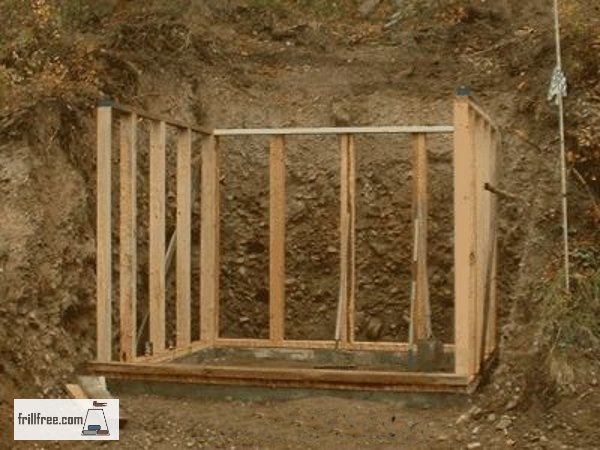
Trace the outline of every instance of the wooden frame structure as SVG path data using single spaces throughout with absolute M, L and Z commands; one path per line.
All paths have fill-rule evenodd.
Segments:
M 115 378 L 202 383 L 415 391 L 467 392 L 474 389 L 485 364 L 492 359 L 497 346 L 496 249 L 496 199 L 483 185 L 497 185 L 500 144 L 499 128 L 469 97 L 458 95 L 454 101 L 454 124 L 446 126 L 409 126 L 334 128 L 242 129 L 204 130 L 109 102 L 101 103 L 98 108 L 97 207 L 97 360 L 89 365 L 93 372 Z M 356 191 L 355 136 L 360 134 L 411 134 L 413 141 L 413 205 L 414 243 L 409 342 L 359 342 L 354 337 Z M 285 138 L 290 135 L 339 135 L 340 165 L 340 272 L 338 315 L 334 339 L 328 341 L 290 340 L 285 339 Z M 431 315 L 427 269 L 427 231 L 428 199 L 427 135 L 454 134 L 454 207 L 455 341 L 444 346 L 444 351 L 454 355 L 453 373 L 238 367 L 201 366 L 197 367 L 172 363 L 175 359 L 199 350 L 215 347 L 331 349 L 408 352 L 420 341 L 431 337 Z M 219 336 L 219 232 L 220 210 L 219 142 L 222 137 L 270 135 L 269 335 L 269 339 L 228 339 Z M 149 323 L 150 355 L 138 355 L 137 325 L 136 134 L 137 124 L 141 119 L 150 121 Z M 165 339 L 165 282 L 169 259 L 165 238 L 165 165 L 167 126 L 177 129 L 176 302 L 176 346 L 167 350 Z M 194 202 L 192 184 L 193 135 L 201 140 L 200 309 L 200 340 L 191 341 L 191 213 Z M 119 281 L 120 341 L 113 342 L 112 307 L 114 294 L 112 284 L 112 181 L 111 166 L 113 118 L 118 117 L 120 154 Z M 118 358 L 113 358 L 114 348 L 119 348 Z

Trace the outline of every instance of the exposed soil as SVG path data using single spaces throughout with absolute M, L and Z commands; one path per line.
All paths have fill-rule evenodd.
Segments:
M 100 2 L 107 11 L 82 19 L 71 43 L 52 38 L 38 45 L 69 68 L 59 83 L 26 78 L 32 87 L 28 96 L 15 87 L 0 115 L 0 341 L 0 433 L 9 428 L 12 398 L 65 396 L 64 386 L 94 356 L 95 322 L 95 100 L 103 94 L 148 110 L 209 126 L 232 127 L 423 124 L 451 124 L 452 96 L 457 85 L 471 85 L 479 101 L 504 129 L 502 188 L 519 198 L 501 200 L 499 282 L 503 336 L 499 367 L 487 385 L 472 399 L 420 407 L 327 397 L 271 403 L 121 397 L 121 405 L 131 419 L 116 448 L 462 448 L 480 442 L 484 448 L 600 448 L 598 361 L 584 360 L 570 394 L 562 397 L 535 368 L 542 364 L 536 317 L 539 283 L 555 265 L 560 229 L 555 112 L 544 99 L 554 59 L 550 10 L 546 1 L 453 2 L 431 9 L 436 2 L 422 2 L 423 9 L 385 30 L 382 24 L 396 9 L 387 1 L 369 18 L 360 18 L 352 2 L 304 4 L 280 1 L 270 7 L 239 0 L 179 3 L 161 6 Z M 357 335 L 367 340 L 406 340 L 408 330 L 411 242 L 410 211 L 410 141 L 402 138 L 359 138 L 357 243 L 358 260 Z M 286 325 L 288 338 L 332 339 L 339 274 L 339 166 L 336 140 L 332 138 L 290 140 L 288 147 Z M 223 139 L 222 220 L 221 333 L 225 336 L 265 337 L 268 317 L 268 143 L 264 138 Z M 430 272 L 434 334 L 445 342 L 453 342 L 451 142 L 443 137 L 431 140 Z M 146 305 L 147 279 L 147 132 L 140 133 L 140 325 Z M 573 240 L 599 243 L 585 191 L 574 186 L 571 195 Z M 0 448 L 91 448 L 91 444 L 16 445 L 0 439 Z M 0 63 L 20 72 L 28 60 L 2 51 Z M 168 198 L 174 199 L 173 154 L 169 156 Z M 584 57 L 578 52 L 576 61 L 567 59 L 582 80 Z M 570 95 L 587 99 L 588 84 L 578 83 Z M 193 277 L 194 298 L 198 299 L 198 265 Z M 169 206 L 168 233 L 173 232 L 174 210 Z M 598 21 L 600 13 L 589 7 L 589 22 Z M 194 260 L 198 261 L 198 234 L 194 234 Z M 198 230 L 199 204 L 194 209 L 194 229 Z M 578 42 L 568 34 L 566 52 Z

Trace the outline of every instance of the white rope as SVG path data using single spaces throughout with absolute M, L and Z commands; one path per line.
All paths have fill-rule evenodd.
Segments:
M 567 96 L 567 81 L 562 69 L 561 43 L 558 0 L 554 0 L 554 17 L 555 27 L 556 57 L 557 63 L 553 73 L 548 96 L 549 101 L 554 100 L 558 107 L 559 111 L 560 156 L 561 170 L 561 185 L 562 205 L 563 227 L 564 257 L 565 285 L 567 293 L 570 291 L 569 246 L 568 237 L 568 210 L 567 187 L 565 137 L 564 106 L 563 98 Z

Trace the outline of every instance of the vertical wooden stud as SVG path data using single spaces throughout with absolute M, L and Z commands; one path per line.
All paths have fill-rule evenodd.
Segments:
M 484 250 L 481 260 L 484 266 L 483 273 L 484 273 L 482 299 L 484 303 L 482 306 L 482 339 L 485 339 L 483 345 L 480 345 L 480 358 L 483 361 L 487 355 L 487 343 L 490 319 L 491 307 L 491 298 L 493 259 L 494 258 L 492 244 L 493 235 L 492 231 L 493 221 L 494 221 L 492 204 L 494 195 L 484 188 L 485 184 L 489 183 L 493 185 L 491 177 L 492 167 L 492 129 L 491 125 L 484 119 L 483 140 L 482 148 L 485 149 L 482 155 L 484 159 L 482 163 L 483 167 L 483 183 L 480 187 L 484 205 L 483 212 L 484 216 L 483 221 L 482 237 Z
M 136 196 L 137 190 L 136 183 L 137 173 L 136 140 L 137 116 L 134 112 L 121 117 L 120 122 L 120 260 L 120 357 L 121 361 L 130 362 L 137 356 L 136 327 L 137 321 L 136 316 L 137 304 L 137 213 Z
M 483 290 L 482 294 L 483 302 L 483 313 L 482 327 L 479 348 L 479 361 L 483 362 L 488 355 L 493 351 L 495 342 L 496 301 L 495 294 L 496 249 L 496 197 L 482 188 L 483 205 L 479 213 L 484 217 L 480 220 L 481 226 L 478 232 L 481 236 L 480 252 L 481 258 Z M 480 181 L 496 186 L 496 143 L 496 132 L 486 120 L 483 127 L 483 136 L 480 154 L 482 160 L 480 169 L 484 179 Z
M 496 348 L 497 340 L 497 328 L 498 312 L 497 295 L 496 291 L 497 287 L 497 261 L 498 257 L 497 248 L 498 243 L 497 234 L 497 210 L 498 204 L 496 196 L 491 196 L 491 220 L 490 229 L 491 239 L 490 243 L 492 255 L 492 262 L 490 286 L 490 301 L 487 336 L 486 351 L 487 355 L 491 354 Z M 499 132 L 493 129 L 491 133 L 490 178 L 490 183 L 495 186 L 498 186 L 499 176 L 499 168 L 500 160 L 499 156 L 501 139 Z
M 220 200 L 219 187 L 219 160 L 218 139 L 211 135 L 205 138 L 202 150 L 202 168 L 201 243 L 201 297 L 200 302 L 201 340 L 208 342 L 213 342 L 218 336 L 219 269 L 219 219 Z
M 414 155 L 413 174 L 413 206 L 414 240 L 413 263 L 413 291 L 414 295 L 411 302 L 410 344 L 414 344 L 419 340 L 431 338 L 431 320 L 427 260 L 427 253 L 428 201 L 428 193 L 427 189 L 428 177 L 426 138 L 425 134 L 420 133 L 413 135 L 413 151 Z
M 97 338 L 97 360 L 101 362 L 109 362 L 112 358 L 112 262 L 111 223 L 112 210 L 111 203 L 111 186 L 112 108 L 108 106 L 100 106 L 97 110 Z
M 191 339 L 191 233 L 192 199 L 191 195 L 192 187 L 192 168 L 191 159 L 192 133 L 190 129 L 180 129 L 178 133 L 177 150 L 177 200 L 176 267 L 177 275 L 176 287 L 177 291 L 176 310 L 176 343 L 179 348 L 190 343 Z
M 478 116 L 476 122 L 477 126 L 476 141 L 476 159 L 477 168 L 476 173 L 477 179 L 476 192 L 478 200 L 477 212 L 478 216 L 477 238 L 478 260 L 478 317 L 477 328 L 478 334 L 477 361 L 482 363 L 486 356 L 487 336 L 489 330 L 491 298 L 491 292 L 493 257 L 491 241 L 492 237 L 491 228 L 495 220 L 492 216 L 493 212 L 492 207 L 493 195 L 483 187 L 487 183 L 491 183 L 492 145 L 492 127 L 484 117 Z
M 340 172 L 340 281 L 338 307 L 335 338 L 344 347 L 352 340 L 353 330 L 353 320 L 354 304 L 353 297 L 355 293 L 354 282 L 355 270 L 353 266 L 355 262 L 354 249 L 354 234 L 353 227 L 355 223 L 354 213 L 355 209 L 355 193 L 354 178 L 355 174 L 354 139 L 351 135 L 341 135 L 340 140 L 340 163 L 341 167 Z
M 454 167 L 454 247 L 455 283 L 455 374 L 471 377 L 476 373 L 476 303 L 476 230 L 475 162 L 472 127 L 470 117 L 468 96 L 456 96 L 454 103 L 454 155 L 453 159 Z
M 271 138 L 270 151 L 270 236 L 269 255 L 270 313 L 269 321 L 270 327 L 270 339 L 275 344 L 283 343 L 285 332 L 284 324 L 285 320 L 285 180 L 286 176 L 285 169 L 285 141 L 283 136 L 274 136 Z
M 348 135 L 348 198 L 349 220 L 349 237 L 348 252 L 349 256 L 348 285 L 347 326 L 347 339 L 351 345 L 354 341 L 354 320 L 355 308 L 356 286 L 356 190 L 356 168 L 355 145 L 355 139 L 353 135 Z
M 166 165 L 165 157 L 166 149 L 166 126 L 164 121 L 152 121 L 150 128 L 150 209 L 149 258 L 149 295 L 150 317 L 150 337 L 153 353 L 158 353 L 165 349 L 165 321 L 166 317 L 165 290 L 165 227 Z
M 484 320 L 483 315 L 485 296 L 486 274 L 486 261 L 487 257 L 485 240 L 486 192 L 483 187 L 485 182 L 485 161 L 486 157 L 485 138 L 485 124 L 483 120 L 476 111 L 472 110 L 471 115 L 474 151 L 473 155 L 475 167 L 475 211 L 476 215 L 475 220 L 476 224 L 475 229 L 476 267 L 475 322 L 476 340 L 475 348 L 476 372 L 481 360 L 481 342 L 483 334 L 483 326 Z

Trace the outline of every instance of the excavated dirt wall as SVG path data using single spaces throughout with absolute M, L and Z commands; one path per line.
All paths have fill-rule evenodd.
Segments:
M 64 395 L 63 385 L 94 356 L 95 324 L 95 142 L 94 104 L 104 94 L 154 112 L 209 126 L 232 127 L 417 124 L 450 123 L 452 93 L 460 84 L 471 84 L 482 104 L 504 128 L 502 188 L 518 197 L 501 201 L 499 293 L 502 325 L 515 303 L 532 315 L 532 297 L 561 235 L 558 217 L 558 176 L 555 150 L 556 111 L 544 101 L 548 77 L 554 65 L 552 32 L 547 2 L 466 2 L 451 1 L 446 8 L 408 17 L 396 26 L 383 28 L 392 1 L 369 21 L 355 15 L 352 2 L 341 2 L 335 13 L 292 5 L 269 9 L 238 0 L 140 5 L 132 2 L 116 2 L 105 12 L 81 17 L 81 23 L 66 33 L 36 22 L 32 37 L 13 35 L 0 53 L 0 75 L 3 102 L 0 117 L 0 391 L 4 411 L 15 397 Z M 359 336 L 366 338 L 368 329 L 377 329 L 380 339 L 404 339 L 407 333 L 406 311 L 408 292 L 410 168 L 407 147 L 389 138 L 358 140 L 358 230 Z M 338 175 L 335 141 L 295 141 L 290 145 L 288 207 L 289 337 L 330 337 L 333 331 L 337 265 Z M 233 143 L 224 158 L 223 199 L 223 294 L 222 330 L 225 335 L 261 336 L 266 330 L 267 143 L 249 140 Z M 449 144 L 432 141 L 431 275 L 435 334 L 447 342 L 452 340 L 450 175 Z M 589 95 L 596 80 L 587 73 L 595 67 L 579 54 L 564 59 L 572 70 L 570 99 Z M 146 223 L 147 208 L 145 138 L 140 136 L 140 226 Z M 511 323 L 502 334 L 519 352 L 532 346 L 523 326 Z M 140 309 L 144 310 L 147 264 L 143 257 L 147 239 L 140 227 Z M 582 208 L 573 210 L 574 239 L 590 224 Z M 580 41 L 573 30 L 566 38 L 566 51 Z M 198 269 L 195 265 L 193 302 L 197 302 Z M 5 9 L 8 18 L 18 20 L 18 9 Z M 585 203 L 574 188 L 574 208 Z M 194 261 L 198 261 L 198 236 L 194 235 Z M 199 209 L 196 204 L 193 221 L 197 226 Z M 173 210 L 169 209 L 169 232 L 172 228 Z

